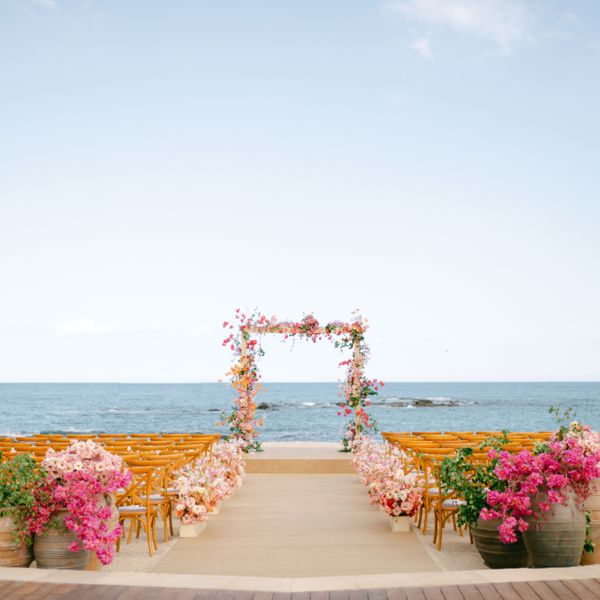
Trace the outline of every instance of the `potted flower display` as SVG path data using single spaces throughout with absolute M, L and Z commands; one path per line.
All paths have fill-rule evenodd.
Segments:
M 90 552 L 94 552 L 102 564 L 109 564 L 113 559 L 114 545 L 121 533 L 121 528 L 118 524 L 118 514 L 114 507 L 114 492 L 129 485 L 131 473 L 123 470 L 122 460 L 117 456 L 103 449 L 100 445 L 90 440 L 74 442 L 66 450 L 56 451 L 49 449 L 42 464 L 46 476 L 34 492 L 36 501 L 29 519 L 29 531 L 35 534 L 34 553 L 38 567 L 61 569 L 67 568 L 86 569 Z
M 578 565 L 580 561 L 586 534 L 586 523 L 584 503 L 592 491 L 592 482 L 600 476 L 600 451 L 586 447 L 579 435 L 568 435 L 562 427 L 549 443 L 538 446 L 533 452 L 526 449 L 515 455 L 502 451 L 497 456 L 497 463 L 494 472 L 503 483 L 503 489 L 489 490 L 486 500 L 490 508 L 484 508 L 480 515 L 486 520 L 500 519 L 501 524 L 498 528 L 501 541 L 512 544 L 517 538 L 517 532 L 521 532 L 528 551 L 531 567 L 561 567 Z
M 498 528 L 501 524 L 500 520 L 483 520 L 480 515 L 482 510 L 491 508 L 486 501 L 489 490 L 503 490 L 506 486 L 494 472 L 498 460 L 496 451 L 508 442 L 505 432 L 501 437 L 490 438 L 482 443 L 478 450 L 492 447 L 491 460 L 485 463 L 476 463 L 471 459 L 475 449 L 469 447 L 458 449 L 454 456 L 446 458 L 441 464 L 441 483 L 445 492 L 453 491 L 463 500 L 458 506 L 457 522 L 459 526 L 468 526 L 477 549 L 488 568 L 517 568 L 526 567 L 528 563 L 528 555 L 520 532 L 516 533 L 515 540 L 510 543 L 504 543 L 500 540 Z
M 193 469 L 188 469 L 185 473 L 181 474 L 175 481 L 175 487 L 177 494 L 177 500 L 175 506 L 175 514 L 181 521 L 179 532 L 180 537 L 196 537 L 204 530 L 207 517 L 207 509 L 205 505 L 206 488 L 204 484 L 204 478 L 199 470 Z
M 180 532 L 180 537 L 196 537 L 203 531 L 208 515 L 215 515 L 219 513 L 221 503 L 232 494 L 235 489 L 241 485 L 243 476 L 245 472 L 245 463 L 243 459 L 243 450 L 239 442 L 226 442 L 218 445 L 214 450 L 212 455 L 205 455 L 183 470 L 174 484 L 177 491 L 177 501 L 175 508 L 176 515 L 181 519 Z
M 354 455 L 352 461 L 359 474 L 361 481 L 367 488 L 371 504 L 378 505 L 391 517 L 391 527 L 393 532 L 408 532 L 410 528 L 410 518 L 416 514 L 422 503 L 423 485 L 416 473 L 406 473 L 403 468 L 403 458 L 396 449 L 388 449 L 366 437 L 361 437 L 358 442 L 353 445 Z
M 423 490 L 416 473 L 405 473 L 400 469 L 396 469 L 385 479 L 379 493 L 380 503 L 384 510 L 391 518 L 391 527 L 393 532 L 406 532 L 410 531 L 410 518 L 414 516 L 418 511 L 422 503 L 422 496 Z
M 586 511 L 586 541 L 582 558 L 581 564 L 596 564 L 600 563 L 600 551 L 594 552 L 595 548 L 600 544 L 600 478 L 596 478 L 590 484 L 590 494 L 583 504 Z M 558 431 L 565 437 L 577 437 L 586 455 L 595 454 L 600 452 L 600 433 L 592 430 L 590 426 L 581 424 L 577 421 L 572 421 L 568 427 Z
M 34 491 L 42 479 L 42 475 L 37 468 L 34 460 L 30 455 L 18 454 L 9 460 L 0 463 L 0 566 L 28 567 L 33 560 L 32 539 L 28 529 L 28 519 L 35 501 Z

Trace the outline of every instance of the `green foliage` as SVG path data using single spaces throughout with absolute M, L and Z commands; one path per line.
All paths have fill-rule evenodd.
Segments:
M 470 447 L 459 448 L 454 456 L 445 459 L 441 464 L 441 480 L 444 493 L 454 492 L 466 502 L 459 506 L 457 519 L 460 526 L 475 524 L 482 509 L 487 506 L 487 494 L 489 490 L 503 490 L 505 484 L 497 478 L 494 472 L 497 461 L 497 457 L 485 464 L 473 464 L 471 457 L 474 453 L 474 448 Z M 491 436 L 487 438 L 477 447 L 481 451 L 492 448 L 498 452 L 509 442 L 506 430 L 499 436 Z
M 584 546 L 584 551 L 590 553 L 594 552 L 595 548 L 595 545 L 590 536 L 591 530 L 591 515 L 590 511 L 586 511 L 585 515 L 586 517 L 586 532 Z
M 554 415 L 558 428 L 556 436 L 559 440 L 563 440 L 567 432 L 568 432 L 570 423 L 576 418 L 576 413 L 572 406 L 562 407 L 559 405 L 551 405 L 549 408 L 549 414 Z M 536 448 L 536 453 L 540 453 L 539 452 Z
M 12 459 L 0 463 L 0 516 L 11 516 L 17 525 L 16 537 L 18 542 L 31 543 L 31 539 L 26 532 L 26 520 L 35 502 L 33 493 L 35 488 L 39 486 L 45 474 L 39 469 L 30 454 L 16 454 Z

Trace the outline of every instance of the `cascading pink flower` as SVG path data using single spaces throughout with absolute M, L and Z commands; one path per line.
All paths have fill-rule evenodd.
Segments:
M 111 516 L 111 509 L 99 501 L 102 496 L 128 486 L 131 480 L 131 473 L 123 470 L 122 460 L 117 456 L 104 450 L 101 446 L 91 441 L 72 443 L 70 447 L 60 452 L 49 449 L 41 466 L 47 474 L 44 484 L 35 492 L 36 502 L 28 526 L 31 533 L 42 534 L 59 511 L 63 510 L 67 511 L 64 521 L 65 526 L 75 534 L 79 541 L 74 540 L 70 547 L 70 551 L 77 552 L 81 544 L 84 549 L 96 553 L 102 564 L 109 564 L 113 560 L 115 542 L 122 533 L 119 524 L 109 531 L 108 520 Z
M 495 473 L 507 486 L 505 491 L 488 491 L 487 500 L 490 507 L 482 510 L 480 516 L 485 520 L 500 519 L 502 522 L 499 528 L 500 539 L 507 544 L 517 541 L 516 531 L 526 531 L 529 525 L 528 519 L 540 520 L 553 503 L 564 503 L 569 499 L 570 489 L 574 492 L 577 504 L 580 508 L 591 492 L 590 483 L 600 475 L 600 444 L 595 446 L 591 428 L 584 426 L 573 428 L 573 434 L 561 437 L 556 434 L 541 453 L 535 454 L 526 449 L 515 455 L 504 451 L 500 453 Z M 539 501 L 539 513 L 533 510 L 531 501 L 532 497 L 541 493 L 547 494 L 547 501 Z

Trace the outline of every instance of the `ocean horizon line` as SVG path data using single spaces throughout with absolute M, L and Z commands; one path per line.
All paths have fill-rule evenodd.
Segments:
M 572 383 L 585 384 L 600 384 L 600 379 L 496 379 L 471 379 L 439 380 L 435 379 L 427 380 L 407 380 L 381 379 L 386 384 L 495 384 L 541 384 L 545 383 L 558 384 L 568 384 Z M 190 385 L 219 384 L 228 385 L 228 381 L 219 380 L 189 381 L 123 381 L 111 380 L 101 381 L 57 380 L 53 381 L 41 380 L 37 381 L 0 381 L 0 385 Z M 260 380 L 264 384 L 339 384 L 342 380 Z

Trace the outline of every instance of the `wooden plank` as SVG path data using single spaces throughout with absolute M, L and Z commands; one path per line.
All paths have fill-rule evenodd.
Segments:
M 444 598 L 441 589 L 438 587 L 426 587 L 422 589 L 426 600 L 444 600 Z
M 407 588 L 406 591 L 406 599 L 409 600 L 426 600 L 426 598 L 422 588 Z
M 17 599 L 24 598 L 28 598 L 39 588 L 43 585 L 41 582 L 34 581 L 22 582 L 21 587 L 13 592 L 13 597 Z M 4 597 L 4 589 L 0 586 L 0 597 Z
M 517 593 L 519 598 L 523 600 L 540 600 L 540 598 L 527 582 L 512 582 L 510 584 Z
M 14 583 L 12 580 L 0 580 L 0 590 L 1 590 Z
M 349 600 L 348 592 L 346 591 L 331 591 L 329 595 L 330 600 Z M 275 597 L 273 600 L 277 600 Z
M 130 587 L 126 587 L 117 597 L 118 600 L 139 600 L 142 596 L 143 592 L 145 588 L 136 586 L 132 586 Z
M 310 595 L 310 600 L 329 600 L 329 592 L 325 591 L 318 591 L 316 592 L 311 592 Z
M 490 584 L 477 584 L 476 586 L 478 590 L 482 596 L 486 600 L 503 600 L 502 597 L 496 589 Z
M 23 587 L 23 582 L 11 581 L 4 581 L 2 587 L 0 590 L 0 598 L 4 599 L 5 598 L 18 598 L 17 594 L 19 589 Z
M 198 592 L 198 590 L 190 589 L 185 588 L 185 589 L 175 589 L 176 594 L 175 596 L 176 600 L 196 600 Z
M 292 600 L 310 600 L 310 593 L 308 592 L 296 592 L 292 593 Z M 254 600 L 257 600 L 256 595 Z
M 561 582 L 580 600 L 597 600 L 599 596 L 593 592 L 587 587 L 579 580 L 562 580 Z
M 117 600 L 126 588 L 125 586 L 109 585 L 101 585 L 83 585 L 77 586 L 68 593 L 61 597 L 61 600 L 78 600 L 84 596 L 86 600 Z
M 563 582 L 559 581 L 546 581 L 545 583 L 560 600 L 580 600 L 569 588 L 565 586 Z
M 273 596 L 273 592 L 255 592 L 253 596 L 253 600 L 272 600 Z
M 379 588 L 377 589 L 371 589 L 367 590 L 367 594 L 368 600 L 387 600 L 387 593 L 385 589 Z
M 238 590 L 234 591 L 234 600 L 253 600 L 254 592 L 243 590 Z
M 23 582 L 20 588 L 14 588 L 18 591 L 10 594 L 7 592 L 8 588 L 4 588 L 0 590 L 0 597 L 3 600 L 21 600 L 25 599 L 30 600 L 45 600 L 51 597 L 52 590 L 55 586 L 54 584 L 40 583 L 36 588 L 32 589 L 25 595 L 21 595 L 21 591 L 25 588 L 25 582 Z
M 215 600 L 234 600 L 234 592 L 229 590 L 221 590 L 217 592 Z M 145 596 L 143 600 L 146 600 Z
M 579 580 L 583 585 L 594 593 L 596 594 L 597 598 L 600 598 L 600 582 L 597 581 L 593 579 L 583 579 Z
M 406 588 L 392 588 L 387 590 L 387 596 L 388 600 L 406 600 Z
M 440 589 L 442 593 L 445 600 L 464 600 L 464 599 L 458 587 L 456 586 L 441 586 Z
M 292 596 L 292 594 L 288 592 L 276 592 L 272 594 L 274 595 L 273 596 L 272 600 L 291 600 Z
M 458 587 L 463 596 L 465 600 L 485 600 L 481 594 L 477 588 L 475 584 L 462 584 L 458 586 Z
M 528 584 L 541 600 L 561 600 L 544 581 L 533 581 L 532 582 L 528 582 Z
M 516 591 L 512 587 L 509 583 L 503 583 L 494 583 L 492 587 L 497 591 L 503 600 L 520 600 L 520 597 Z
M 196 591 L 195 600 L 214 600 L 217 594 L 217 590 L 194 590 Z
M 349 600 L 368 600 L 368 598 L 366 590 L 349 590 L 348 595 L 349 593 Z M 293 596 L 292 600 L 296 600 Z
M 172 588 L 158 587 L 153 587 L 151 588 L 147 588 L 143 596 L 143 600 L 175 600 L 176 596 L 177 590 Z

